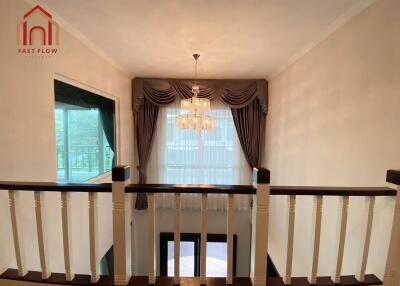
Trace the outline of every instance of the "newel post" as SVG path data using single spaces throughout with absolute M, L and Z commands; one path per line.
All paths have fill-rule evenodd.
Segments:
M 131 213 L 132 215 L 130 194 L 125 194 L 125 187 L 128 183 L 130 176 L 130 170 L 129 166 L 117 166 L 112 169 L 112 191 L 113 213 L 113 239 L 114 261 L 114 283 L 117 285 L 127 285 L 131 277 Z
M 256 189 L 256 195 L 253 196 L 252 223 L 251 252 L 250 275 L 253 286 L 266 286 L 267 264 L 268 233 L 269 200 L 270 190 L 270 174 L 269 170 L 262 168 L 259 169 L 253 168 L 253 184 Z
M 389 183 L 397 185 L 397 192 L 392 228 L 389 248 L 385 271 L 384 278 L 384 286 L 396 286 L 400 285 L 400 267 L 399 269 L 400 261 L 400 170 L 388 170 L 386 180 Z

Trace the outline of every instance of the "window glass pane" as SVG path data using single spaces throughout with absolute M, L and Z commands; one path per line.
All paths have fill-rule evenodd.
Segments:
M 227 242 L 207 242 L 207 246 L 206 269 L 206 277 L 226 277 L 227 273 Z
M 64 147 L 65 143 L 64 132 L 64 117 L 63 110 L 61 109 L 56 109 L 55 112 L 56 137 L 57 162 L 57 171 L 58 179 L 61 180 L 65 180 L 65 166 L 66 154 L 63 152 L 65 151 Z
M 55 113 L 56 139 L 57 159 L 57 168 L 58 180 L 63 181 L 85 181 L 89 179 L 111 170 L 113 162 L 114 154 L 106 137 L 102 126 L 99 111 L 98 109 L 86 109 L 77 107 L 69 106 L 65 108 L 56 108 Z
M 194 271 L 195 251 L 194 253 L 195 247 L 195 243 L 187 241 L 180 241 L 180 277 L 194 277 Z M 167 274 L 169 276 L 174 276 L 174 241 L 168 241 L 167 249 L 168 253 L 168 257 Z
M 203 131 L 182 130 L 177 128 L 175 124 L 176 117 L 181 111 L 178 106 L 168 107 L 160 112 L 166 112 L 166 121 L 163 127 L 165 133 L 165 142 L 156 146 L 159 150 L 158 158 L 162 172 L 159 182 L 166 183 L 199 183 L 232 184 L 239 183 L 239 178 L 238 174 L 242 168 L 240 155 L 241 151 L 230 109 L 222 105 L 214 105 L 209 114 L 215 119 L 215 126 L 213 130 Z
M 99 171 L 100 167 L 99 160 L 99 114 L 97 109 L 85 110 L 68 110 L 68 124 L 69 148 L 68 155 L 71 173 L 70 174 L 70 180 L 79 181 L 83 181 L 96 176 L 100 173 Z
M 104 151 L 104 164 L 105 172 L 111 171 L 112 167 L 112 162 L 114 157 L 114 153 L 111 149 L 106 137 L 104 133 L 103 133 Z

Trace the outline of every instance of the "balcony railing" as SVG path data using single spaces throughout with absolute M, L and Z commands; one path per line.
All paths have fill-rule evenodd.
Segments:
M 19 182 L 0 182 L 0 189 L 8 190 L 9 195 L 12 230 L 17 269 L 9 269 L 0 275 L 0 279 L 17 280 L 58 284 L 81 285 L 146 285 L 150 284 L 165 285 L 204 285 L 253 285 L 260 286 L 271 285 L 276 286 L 293 285 L 378 285 L 383 283 L 375 275 L 366 273 L 374 210 L 375 196 L 388 196 L 395 197 L 396 201 L 392 231 L 383 284 L 389 286 L 398 286 L 400 274 L 400 171 L 388 170 L 387 175 L 387 182 L 397 185 L 398 190 L 378 187 L 364 188 L 340 187 L 294 187 L 270 186 L 270 172 L 265 169 L 255 169 L 253 175 L 253 185 L 238 186 L 228 185 L 190 185 L 128 184 L 130 171 L 128 167 L 115 167 L 112 174 L 113 184 L 70 184 Z M 201 222 L 200 279 L 180 277 L 180 269 L 181 197 L 183 193 L 201 193 Z M 209 193 L 221 193 L 227 195 L 227 276 L 223 278 L 206 278 L 206 243 L 208 219 L 208 197 Z M 154 201 L 156 193 L 173 193 L 175 202 L 174 218 L 174 277 L 156 277 L 156 210 Z M 267 277 L 267 257 L 270 196 L 282 196 L 288 196 L 289 202 L 287 229 L 287 251 L 285 272 L 282 278 Z M 253 195 L 250 278 L 233 278 L 233 245 L 234 197 L 238 194 Z M 296 196 L 314 196 L 312 256 L 311 270 L 307 278 L 292 277 L 292 270 Z M 90 250 L 90 275 L 75 274 L 72 269 L 71 234 L 71 222 L 70 217 L 71 207 L 70 196 L 71 192 L 87 192 L 89 204 L 89 228 Z M 364 196 L 368 198 L 369 205 L 362 242 L 363 250 L 355 276 L 342 276 L 342 269 L 348 210 L 349 196 Z M 65 266 L 65 273 L 50 273 L 47 260 L 46 233 L 43 221 L 43 192 L 61 192 L 62 236 Z M 148 273 L 147 277 L 132 277 L 131 272 L 131 211 L 133 193 L 147 193 L 148 197 L 148 250 L 147 265 Z M 332 277 L 318 277 L 318 269 L 320 254 L 320 241 L 323 207 L 323 201 L 325 196 L 339 196 L 341 200 L 340 223 L 335 257 L 331 258 L 336 266 Z M 37 234 L 41 272 L 29 271 L 25 267 L 18 212 L 20 206 L 16 197 L 16 191 L 34 191 Z M 97 193 L 112 192 L 113 208 L 112 212 L 113 222 L 114 276 L 99 276 L 97 217 Z
M 97 145 L 75 145 L 69 146 L 67 151 L 64 145 L 57 145 L 57 166 L 58 178 L 62 181 L 67 181 L 71 180 L 78 181 L 84 181 L 88 179 L 99 175 L 106 172 L 110 171 L 112 166 L 113 154 L 110 146 L 106 145 L 103 150 Z

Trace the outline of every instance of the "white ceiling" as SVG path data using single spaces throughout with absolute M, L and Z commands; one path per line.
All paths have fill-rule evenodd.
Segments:
M 155 1 L 143 0 L 42 0 L 38 2 L 60 17 L 60 25 L 66 24 L 80 37 L 119 67 L 137 77 L 193 77 L 193 60 L 191 56 L 194 52 L 200 53 L 199 74 L 200 78 L 266 78 L 270 77 L 295 60 L 310 48 L 351 17 L 373 2 L 369 0 L 208 0 L 159 0 Z

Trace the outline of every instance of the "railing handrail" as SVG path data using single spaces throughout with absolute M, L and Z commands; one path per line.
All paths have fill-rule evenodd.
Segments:
M 251 195 L 256 193 L 256 189 L 251 185 L 224 185 L 202 184 L 130 184 L 125 187 L 125 193 L 196 193 L 200 194 L 204 193 L 227 194 L 247 194 Z M 274 195 L 325 196 L 396 196 L 397 190 L 387 187 L 341 187 L 319 186 L 271 186 L 270 191 L 270 195 Z M 44 182 L 29 182 L 7 181 L 0 181 L 0 189 L 7 190 L 32 191 L 46 191 L 69 192 L 111 192 L 112 183 L 66 183 Z
M 112 192 L 112 183 L 67 183 L 45 182 L 30 182 L 8 181 L 0 181 L 0 190 L 6 190 L 29 191 L 45 191 L 68 192 Z
M 397 190 L 387 187 L 346 187 L 312 186 L 271 186 L 270 195 L 296 195 L 303 196 L 301 195 L 312 196 L 396 196 Z
M 224 185 L 202 184 L 131 184 L 125 187 L 125 192 L 130 193 L 200 193 L 198 194 L 206 193 L 229 194 L 256 194 L 256 189 L 251 185 Z

